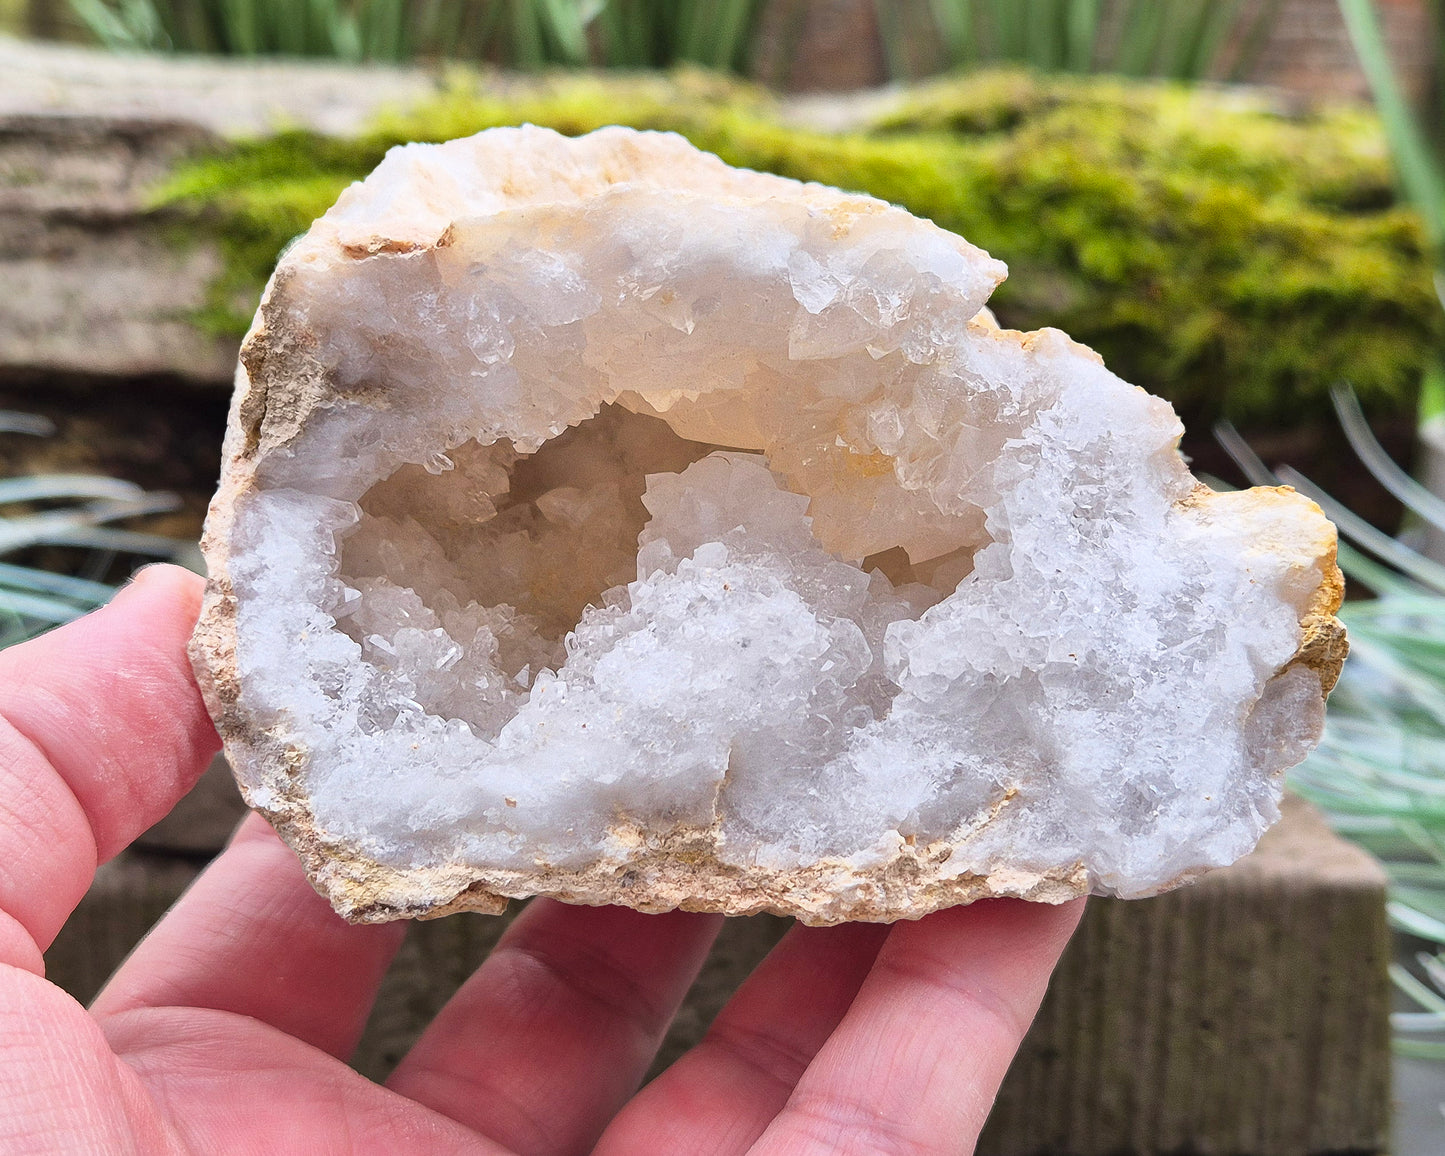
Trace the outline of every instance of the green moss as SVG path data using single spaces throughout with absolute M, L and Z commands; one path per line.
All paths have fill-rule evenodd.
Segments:
M 677 131 L 731 163 L 872 193 L 954 230 L 1010 263 L 1011 276 L 993 300 L 1003 322 L 1018 327 L 1058 326 L 1097 349 L 1120 375 L 1173 400 L 1195 420 L 1225 412 L 1236 419 L 1293 420 L 1324 409 L 1329 385 L 1347 378 L 1376 411 L 1412 412 L 1422 373 L 1444 333 L 1417 218 L 1396 201 L 1384 141 L 1372 118 L 1339 109 L 1292 117 L 1238 95 L 1105 80 L 1041 79 L 1001 72 L 920 88 L 885 117 L 841 135 L 789 127 L 760 91 L 696 73 L 623 78 L 567 77 L 521 88 L 462 81 L 428 105 L 383 119 L 363 138 L 339 141 L 293 132 L 238 145 L 179 170 L 159 196 L 217 237 L 228 263 L 207 310 L 207 324 L 241 330 L 280 248 L 400 141 L 448 139 L 492 126 L 532 121 L 575 135 L 612 122 Z

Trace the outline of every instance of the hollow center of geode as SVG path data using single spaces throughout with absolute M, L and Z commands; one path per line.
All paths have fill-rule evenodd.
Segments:
M 338 578 L 354 594 L 336 621 L 393 693 L 402 680 L 414 691 L 409 697 L 427 713 L 464 721 L 474 732 L 493 737 L 519 707 L 540 671 L 556 672 L 567 661 L 566 637 L 579 626 L 587 607 L 626 607 L 629 584 L 689 555 L 686 538 L 742 538 L 761 528 L 753 499 L 769 490 L 781 522 L 793 523 L 792 560 L 823 567 L 887 611 L 886 621 L 910 619 L 952 591 L 971 566 L 973 548 L 958 548 L 916 564 L 901 546 L 877 552 L 855 567 L 825 555 L 809 532 L 805 496 L 789 494 L 766 468 L 765 457 L 679 437 L 664 420 L 610 405 L 527 454 L 504 439 L 486 446 L 472 441 L 420 464 L 404 464 L 361 496 L 357 524 L 339 535 Z M 880 712 L 898 688 L 880 673 L 869 687 Z M 393 713 L 382 707 L 374 724 L 391 725 Z M 653 548 L 638 553 L 650 527 Z M 712 454 L 719 460 L 688 470 Z M 721 497 L 716 509 L 701 508 Z
M 605 405 L 597 417 L 569 429 L 533 454 L 519 454 L 507 440 L 485 446 L 471 442 L 433 460 L 429 467 L 406 464 L 363 495 L 361 522 L 344 543 L 340 566 L 343 579 L 386 578 L 427 598 L 440 590 L 464 604 L 509 605 L 530 619 L 538 637 L 559 645 L 589 603 L 600 603 L 603 592 L 636 578 L 637 538 L 649 517 L 642 501 L 648 473 L 677 473 L 716 448 L 677 437 L 663 421 Z

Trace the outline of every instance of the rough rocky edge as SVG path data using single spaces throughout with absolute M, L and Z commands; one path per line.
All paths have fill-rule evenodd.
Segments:
M 1195 482 L 1175 448 L 1181 427 L 1168 404 L 1124 383 L 1060 331 L 1000 331 L 984 307 L 1006 268 L 962 239 L 877 200 L 728 167 L 675 136 L 609 128 L 575 140 L 530 126 L 395 150 L 282 257 L 243 349 L 219 489 L 204 542 L 211 575 L 193 658 L 244 793 L 298 851 L 318 889 L 354 921 L 501 909 L 507 898 L 542 893 L 577 902 L 795 916 L 808 923 L 897 919 L 996 894 L 1053 902 L 1089 892 L 1149 896 L 1244 855 L 1276 817 L 1282 774 L 1314 744 L 1345 651 L 1333 528 L 1311 502 L 1285 488 L 1218 494 Z

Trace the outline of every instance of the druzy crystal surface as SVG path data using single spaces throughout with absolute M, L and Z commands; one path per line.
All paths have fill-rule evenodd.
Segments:
M 958 237 L 875 200 L 730 168 L 673 136 L 610 129 L 572 140 L 532 127 L 395 150 L 283 257 L 244 348 L 222 482 L 205 543 L 213 575 L 194 653 L 246 797 L 274 820 L 342 913 L 365 920 L 477 907 L 532 893 L 655 909 L 774 910 L 817 922 L 905 917 L 986 895 L 1150 894 L 1243 855 L 1276 816 L 1281 774 L 1314 744 L 1342 654 L 1333 530 L 1311 503 L 1285 489 L 1218 495 L 1195 483 L 1175 448 L 1181 427 L 1168 404 L 1124 383 L 1061 332 L 1002 332 L 983 308 L 1005 267 Z

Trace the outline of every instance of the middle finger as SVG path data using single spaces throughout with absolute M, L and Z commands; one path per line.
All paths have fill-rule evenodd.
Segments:
M 563 1156 L 586 1151 L 641 1081 L 681 1001 L 700 968 L 720 926 L 721 917 L 677 912 L 653 916 L 618 907 L 586 908 L 537 899 L 516 919 L 491 955 L 444 1008 L 388 1081 L 390 1087 L 480 1132 L 522 1156 Z

